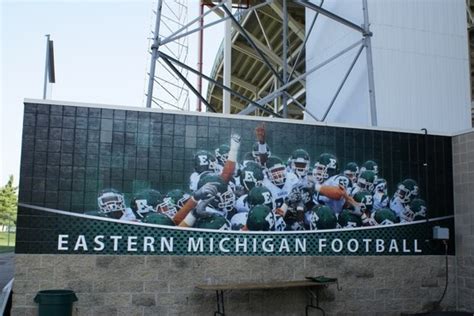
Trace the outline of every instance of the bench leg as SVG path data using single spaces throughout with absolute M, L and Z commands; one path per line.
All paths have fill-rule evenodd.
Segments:
M 217 311 L 214 312 L 214 316 L 218 316 L 217 315 L 221 316 L 225 316 L 224 299 L 224 292 L 223 290 L 219 291 L 220 290 L 216 290 L 216 299 Z
M 309 312 L 310 308 L 317 309 L 321 311 L 323 316 L 325 316 L 325 311 L 319 305 L 319 291 L 318 289 L 314 291 L 311 289 L 307 289 L 308 294 L 309 292 L 310 298 L 310 304 L 307 305 L 305 311 L 305 315 L 308 316 L 309 316 Z M 316 304 L 313 303 L 315 302 Z

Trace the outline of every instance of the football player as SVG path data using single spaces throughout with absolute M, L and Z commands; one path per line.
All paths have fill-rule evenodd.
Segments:
M 373 193 L 376 176 L 374 172 L 369 170 L 366 170 L 361 172 L 356 183 L 350 190 L 350 195 L 354 197 L 356 193 L 360 191 L 365 190 L 370 192 Z
M 161 193 L 159 191 L 152 189 L 144 189 L 135 194 L 130 203 L 130 207 L 134 213 L 136 218 L 141 220 L 149 213 L 153 213 L 157 212 L 157 207 L 163 200 Z
M 419 189 L 418 185 L 415 180 L 411 179 L 405 179 L 397 185 L 397 189 L 394 194 L 390 201 L 390 208 L 395 212 L 398 217 L 400 217 L 405 209 L 406 205 L 410 203 L 412 199 L 416 198 L 418 195 Z
M 307 230 L 335 229 L 338 225 L 338 221 L 336 216 L 332 210 L 328 206 L 322 205 L 316 205 L 315 207 L 305 214 L 305 222 Z
M 344 168 L 343 174 L 351 181 L 351 187 L 354 186 L 357 181 L 359 174 L 359 166 L 354 162 L 348 162 Z
M 199 150 L 194 156 L 194 172 L 191 174 L 189 187 L 191 191 L 195 191 L 197 188 L 197 184 L 202 174 L 210 172 L 217 173 L 220 171 L 218 165 L 217 160 L 214 155 L 209 152 L 205 150 Z
M 375 161 L 371 160 L 367 160 L 367 161 L 363 163 L 360 169 L 360 173 L 361 173 L 367 170 L 372 171 L 375 175 L 377 177 L 379 173 L 379 169 L 378 165 Z
M 168 192 L 163 199 L 163 202 L 157 206 L 157 212 L 163 213 L 167 215 L 172 219 L 180 209 L 184 206 L 187 201 L 191 196 L 191 195 L 179 189 L 175 189 Z
M 196 191 L 195 189 L 191 197 L 176 214 L 173 219 L 176 224 L 180 225 L 181 223 L 186 217 L 197 205 L 200 200 L 205 200 L 210 199 L 213 194 L 217 194 L 217 189 L 214 185 L 210 184 L 206 184 L 202 187 L 198 189 L 198 184 L 202 175 L 204 175 L 204 171 L 198 176 L 199 180 L 195 183 Z M 237 158 L 239 148 L 241 139 L 239 135 L 235 134 L 231 134 L 230 149 L 227 160 L 223 169 L 219 176 L 226 185 L 231 180 L 235 169 Z M 184 226 L 188 227 L 185 222 L 183 224 Z M 210 172 L 205 174 L 213 173 L 211 170 Z M 203 160 L 205 160 L 205 156 Z
M 263 122 L 261 125 L 257 126 L 255 130 L 257 142 L 253 145 L 252 150 L 252 154 L 254 158 L 254 160 L 258 162 L 262 167 L 266 166 L 267 159 L 271 156 L 271 152 L 269 147 L 266 143 L 266 134 L 265 125 Z
M 427 216 L 427 211 L 426 202 L 423 200 L 418 198 L 414 198 L 409 204 L 406 204 L 404 209 L 400 215 L 400 220 L 402 223 L 405 222 L 410 222 L 420 220 L 425 220 Z
M 373 210 L 375 211 L 382 208 L 387 208 L 389 205 L 389 198 L 387 194 L 387 183 L 385 179 L 381 178 L 376 178 L 374 183 L 373 204 Z

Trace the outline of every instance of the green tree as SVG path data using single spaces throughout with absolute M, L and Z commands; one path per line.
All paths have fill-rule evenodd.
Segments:
M 17 187 L 13 187 L 13 175 L 10 175 L 9 179 L 6 185 L 0 188 L 0 225 L 10 226 L 16 221 L 17 203 Z

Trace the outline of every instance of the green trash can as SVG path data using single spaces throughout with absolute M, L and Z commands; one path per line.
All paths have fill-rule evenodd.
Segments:
M 73 290 L 43 290 L 38 292 L 34 299 L 35 302 L 39 304 L 39 316 L 72 316 L 72 308 L 73 302 L 78 300 Z

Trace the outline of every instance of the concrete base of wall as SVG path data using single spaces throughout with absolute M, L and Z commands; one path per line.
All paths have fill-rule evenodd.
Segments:
M 441 296 L 445 285 L 445 275 L 444 256 L 406 257 L 206 257 L 61 255 L 16 255 L 16 266 L 14 290 L 13 315 L 36 315 L 37 307 L 33 299 L 38 290 L 51 289 L 73 289 L 80 300 L 74 306 L 74 315 L 212 315 L 215 309 L 215 293 L 195 289 L 196 284 L 236 282 L 302 279 L 306 276 L 324 275 L 338 278 L 342 289 L 339 293 L 333 285 L 324 291 L 321 304 L 329 315 L 398 315 L 402 312 L 412 313 L 428 311 Z M 288 289 L 290 290 L 234 291 L 226 294 L 225 300 L 226 314 L 231 315 L 303 315 L 308 299 L 303 289 Z M 454 257 L 449 257 L 449 286 L 441 307 L 445 310 L 455 310 L 456 300 L 454 278 Z

